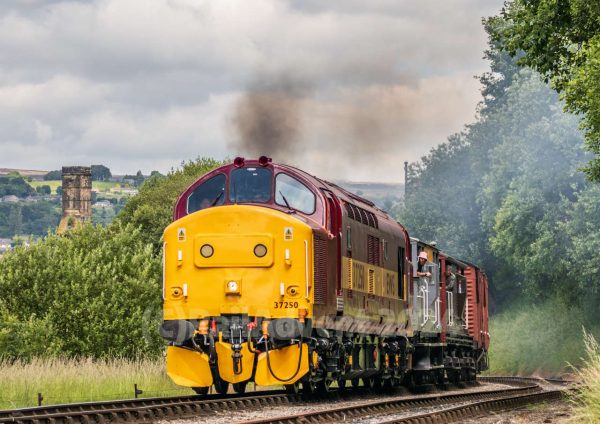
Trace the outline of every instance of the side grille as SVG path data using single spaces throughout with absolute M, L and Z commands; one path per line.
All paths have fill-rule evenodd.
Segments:
M 325 304 L 327 301 L 327 240 L 320 237 L 316 236 L 314 240 L 314 304 Z
M 348 289 L 352 289 L 354 288 L 353 283 L 353 267 L 352 258 L 348 258 L 346 259 L 347 265 L 347 287 Z
M 374 236 L 368 235 L 367 242 L 367 259 L 368 263 L 376 266 L 380 266 L 380 247 L 379 238 Z

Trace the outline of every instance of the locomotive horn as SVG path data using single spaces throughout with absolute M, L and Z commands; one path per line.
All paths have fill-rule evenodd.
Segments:
M 272 158 L 268 157 L 263 155 L 264 156 L 260 156 L 259 161 L 258 159 L 260 165 L 264 167 L 265 166 L 267 166 L 271 161 L 272 163 Z

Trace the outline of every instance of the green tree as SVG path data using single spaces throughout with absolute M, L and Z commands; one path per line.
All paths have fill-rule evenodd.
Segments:
M 51 194 L 51 187 L 48 185 L 44 185 L 36 187 L 36 192 L 42 195 L 47 195 Z
M 565 227 L 581 193 L 587 189 L 584 175 L 575 170 L 589 159 L 582 148 L 583 138 L 577 127 L 577 118 L 564 113 L 557 94 L 546 85 L 534 71 L 515 67 L 509 56 L 496 49 L 493 44 L 489 53 L 493 72 L 482 77 L 484 99 L 481 105 L 478 121 L 433 150 L 418 163 L 410 166 L 405 205 L 398 211 L 401 222 L 406 224 L 411 234 L 427 241 L 435 240 L 447 252 L 481 265 L 492 278 L 491 291 L 495 308 L 509 305 L 521 294 L 526 293 L 540 300 L 555 296 L 571 301 L 580 300 L 582 295 L 579 278 L 564 279 L 574 263 L 568 252 L 577 234 L 566 232 Z
M 21 234 L 22 226 L 22 206 L 18 204 L 13 204 L 10 208 L 8 218 L 8 232 L 11 236 Z
M 33 194 L 35 194 L 35 189 L 29 185 L 27 181 L 22 177 L 18 175 L 8 175 L 0 176 L 0 196 L 9 195 L 14 195 L 18 197 L 23 198 Z
M 95 224 L 103 225 L 105 226 L 110 224 L 114 220 L 115 216 L 115 212 L 113 208 L 94 208 L 92 212 L 92 222 Z
M 109 180 L 112 176 L 111 172 L 109 168 L 103 165 L 91 165 L 91 177 L 93 181 L 105 181 Z
M 55 171 L 51 171 L 46 174 L 43 179 L 46 181 L 50 181 L 51 180 L 53 181 L 58 180 L 62 180 L 62 171 L 60 170 L 53 170 Z
M 564 94 L 567 110 L 584 115 L 582 126 L 586 132 L 586 143 L 589 150 L 597 155 L 600 154 L 600 61 L 600 8 L 597 2 L 584 0 L 512 0 L 506 4 L 500 16 L 493 18 L 494 37 L 511 54 L 519 57 L 519 64 L 529 66 L 536 70 L 560 92 Z M 600 182 L 600 157 L 594 157 L 585 169 L 590 179 Z

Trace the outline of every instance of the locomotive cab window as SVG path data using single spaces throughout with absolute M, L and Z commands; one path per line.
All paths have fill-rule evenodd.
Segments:
M 194 190 L 189 196 L 187 200 L 187 214 L 191 213 L 213 206 L 218 206 L 223 204 L 225 199 L 225 186 L 226 178 L 224 174 L 219 174 L 209 179 L 194 189 Z
M 230 175 L 230 188 L 229 193 L 230 201 L 234 203 L 266 203 L 271 199 L 272 185 L 272 171 L 267 168 L 261 168 L 250 167 L 246 168 L 241 168 L 233 170 Z
M 275 189 L 275 200 L 278 205 L 285 206 L 299 211 L 309 215 L 315 213 L 315 207 L 316 197 L 314 193 L 300 181 L 286 174 L 281 173 L 276 176 Z

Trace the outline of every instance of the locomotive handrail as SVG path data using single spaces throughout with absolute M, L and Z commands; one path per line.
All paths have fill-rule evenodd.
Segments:
M 167 242 L 163 242 L 162 261 L 162 297 L 164 301 L 166 296 L 165 290 L 166 280 L 166 270 L 165 272 L 166 266 L 165 268 L 166 260 L 166 254 Z
M 422 309 L 422 316 L 423 314 L 421 326 L 423 326 L 428 322 L 429 318 L 429 299 L 428 301 L 429 295 L 428 284 L 426 280 L 422 278 L 421 281 L 425 281 L 425 284 L 420 287 L 420 291 L 422 292 L 422 300 L 423 304 Z
M 447 292 L 448 306 L 449 311 L 448 316 L 448 322 L 449 326 L 454 326 L 454 307 L 453 292 L 449 291 Z
M 463 320 L 465 324 L 463 324 L 463 328 L 466 329 L 468 329 L 469 325 L 469 321 L 468 316 L 469 316 L 468 312 L 469 306 L 468 298 L 465 303 L 465 308 L 463 311 Z
M 440 310 L 440 298 L 438 297 L 435 302 L 435 307 L 434 311 L 435 315 L 435 326 L 439 328 L 441 323 Z
M 304 239 L 305 255 L 305 272 L 306 292 L 306 300 L 309 300 L 309 268 L 308 247 L 308 241 Z

